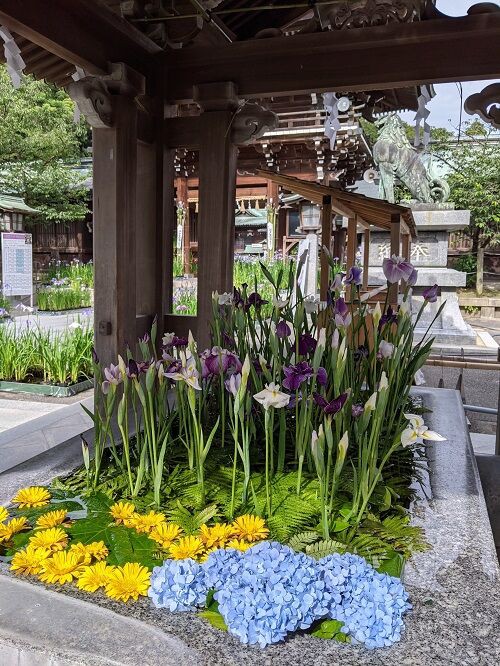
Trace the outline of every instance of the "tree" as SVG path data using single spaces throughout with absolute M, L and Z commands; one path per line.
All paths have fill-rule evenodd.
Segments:
M 87 204 L 88 192 L 83 186 L 84 177 L 73 168 L 85 154 L 90 141 L 90 131 L 84 120 L 74 123 L 74 104 L 64 91 L 28 76 L 24 77 L 18 90 L 13 88 L 5 67 L 0 64 L 0 192 L 22 196 L 29 205 L 40 211 L 33 221 L 49 222 L 68 222 L 84 218 L 88 210 Z
M 464 123 L 461 134 L 464 138 L 460 141 L 456 140 L 437 143 L 432 146 L 432 151 L 444 164 L 448 170 L 446 177 L 451 189 L 450 200 L 455 203 L 457 208 L 471 211 L 471 225 L 466 231 L 471 236 L 473 243 L 472 252 L 476 254 L 478 247 L 500 244 L 500 139 L 496 139 L 491 128 L 478 121 Z

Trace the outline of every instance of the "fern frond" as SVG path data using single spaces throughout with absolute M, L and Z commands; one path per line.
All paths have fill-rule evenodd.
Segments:
M 337 553 L 342 554 L 346 552 L 347 548 L 346 544 L 342 543 L 339 541 L 330 539 L 326 540 L 322 540 L 307 546 L 305 550 L 306 554 L 318 560 L 329 555 Z
M 319 540 L 320 536 L 317 532 L 309 531 L 305 531 L 307 532 L 302 532 L 293 536 L 288 543 L 289 547 L 298 552 L 302 552 L 305 551 L 306 546 L 314 543 Z

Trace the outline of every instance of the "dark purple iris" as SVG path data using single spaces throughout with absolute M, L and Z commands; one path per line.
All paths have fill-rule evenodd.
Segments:
M 429 287 L 423 291 L 423 296 L 426 302 L 433 303 L 437 301 L 437 299 L 439 292 L 439 288 L 437 284 L 434 285 L 430 287 Z
M 321 367 L 319 367 L 317 371 L 316 379 L 319 385 L 322 386 L 326 386 L 327 382 L 327 373 L 325 368 Z
M 239 359 L 235 354 L 228 350 L 217 347 L 205 350 L 200 356 L 202 371 L 202 377 L 205 378 L 211 375 L 215 375 L 226 374 L 227 372 L 238 373 L 242 370 L 242 365 Z
M 96 351 L 94 347 L 92 347 L 92 355 L 93 363 L 97 365 L 98 363 L 99 365 L 99 359 L 97 355 Z
M 277 324 L 276 329 L 276 334 L 278 338 L 283 339 L 289 336 L 290 336 L 291 332 L 290 326 L 288 324 L 285 320 L 282 320 Z
M 364 345 L 360 345 L 354 352 L 354 354 L 353 354 L 355 362 L 359 362 L 363 359 L 368 357 L 368 348 Z
M 136 378 L 140 375 L 140 371 L 139 367 L 137 363 L 134 359 L 130 359 L 128 362 L 126 370 L 128 378 Z
M 347 276 L 344 281 L 345 284 L 357 285 L 358 286 L 362 284 L 362 278 L 361 280 L 362 270 L 360 267 L 352 266 Z
M 150 341 L 150 337 L 148 333 L 145 333 L 144 336 L 143 336 L 139 338 L 139 342 L 147 344 Z
M 317 342 L 315 338 L 308 334 L 304 334 L 299 337 L 298 350 L 300 355 L 305 355 L 311 352 L 314 352 L 316 348 Z
M 243 299 L 242 292 L 234 286 L 233 291 L 233 305 L 238 308 L 243 308 L 245 305 L 245 300 Z
M 179 337 L 175 335 L 173 335 L 172 339 L 166 344 L 164 346 L 165 350 L 171 347 L 177 347 L 175 348 L 186 347 L 188 344 L 188 339 L 184 337 Z M 141 341 L 146 342 L 144 339 Z
M 351 317 L 348 306 L 344 299 L 341 297 L 335 301 L 334 311 L 334 315 L 335 323 L 339 326 L 348 326 L 351 321 Z
M 249 308 L 253 305 L 256 309 L 260 308 L 261 306 L 269 303 L 269 301 L 262 299 L 262 297 L 256 292 L 254 292 L 249 295 L 247 303 L 247 308 Z
M 361 404 L 356 404 L 352 405 L 352 415 L 355 419 L 359 417 L 363 414 L 364 410 L 364 406 Z
M 341 394 L 330 402 L 327 401 L 324 397 L 317 393 L 314 393 L 313 395 L 315 403 L 320 407 L 325 415 L 335 415 L 342 409 L 346 402 L 349 394 L 347 392 L 342 394 Z
M 389 324 L 397 323 L 397 316 L 395 312 L 393 310 L 391 306 L 389 306 L 385 314 L 381 317 L 378 328 L 381 329 L 384 325 Z
M 291 391 L 295 391 L 300 387 L 302 383 L 308 380 L 314 373 L 312 367 L 306 361 L 302 361 L 294 366 L 284 367 L 283 370 L 285 377 L 283 381 L 283 387 Z

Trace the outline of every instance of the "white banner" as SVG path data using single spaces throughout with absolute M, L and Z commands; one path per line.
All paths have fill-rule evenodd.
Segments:
M 33 269 L 32 246 L 32 235 L 27 233 L 15 233 L 7 232 L 1 234 L 2 256 L 2 285 L 3 295 L 7 297 L 12 296 L 33 296 Z

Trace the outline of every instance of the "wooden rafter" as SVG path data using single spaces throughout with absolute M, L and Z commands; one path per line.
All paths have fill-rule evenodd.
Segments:
M 493 78 L 498 75 L 500 58 L 500 13 L 494 13 L 442 18 L 404 24 L 392 24 L 364 29 L 336 31 L 236 42 L 230 45 L 209 50 L 194 47 L 165 55 L 167 86 L 166 95 L 171 102 L 192 100 L 192 85 L 215 81 L 233 81 L 237 86 L 239 95 L 246 98 L 319 91 L 344 90 L 357 91 L 405 87 L 427 82 L 462 81 Z M 460 53 L 465 53 L 467 57 L 456 57 Z
M 150 70 L 152 57 L 162 50 L 135 28 L 99 1 L 81 0 L 50 0 L 47 7 L 41 7 L 40 0 L 3 0 L 0 4 L 0 22 L 12 31 L 62 59 L 81 67 L 90 73 L 98 74 L 107 72 L 109 62 L 125 62 L 131 67 L 146 75 Z

